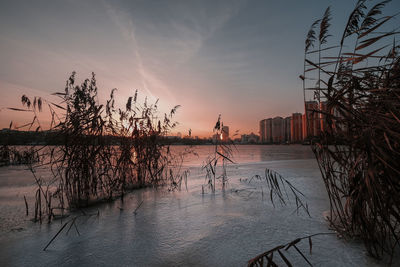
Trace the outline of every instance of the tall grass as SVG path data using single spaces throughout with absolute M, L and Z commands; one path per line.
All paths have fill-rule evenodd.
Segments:
M 382 10 L 389 1 L 375 3 L 359 0 L 349 17 L 339 44 L 331 46 L 330 50 L 325 49 L 319 45 L 317 51 L 320 56 L 318 62 L 312 61 L 307 50 L 315 39 L 313 33 L 306 38 L 305 72 L 302 78 L 304 83 L 309 80 L 313 72 L 318 71 L 318 86 L 314 90 L 315 94 L 322 97 L 327 105 L 327 110 L 315 109 L 326 128 L 321 133 L 312 146 L 318 162 L 330 201 L 331 210 L 329 220 L 333 228 L 344 236 L 359 237 L 363 240 L 370 255 L 379 258 L 386 254 L 392 256 L 399 244 L 400 226 L 400 153 L 400 67 L 399 46 L 394 36 L 398 34 L 398 29 L 388 29 L 386 24 L 394 19 L 396 15 L 383 15 Z M 320 36 L 328 33 L 322 31 L 324 18 L 316 23 L 320 25 Z M 324 78 L 319 78 L 322 72 Z
M 177 155 L 173 155 L 169 147 L 161 140 L 178 124 L 172 120 L 179 106 L 175 106 L 168 114 L 159 115 L 158 106 L 158 100 L 154 103 L 149 103 L 146 98 L 143 104 L 139 104 L 137 100 L 138 91 L 128 98 L 124 108 L 115 107 L 115 89 L 111 90 L 109 98 L 104 105 L 98 102 L 98 90 L 95 75 L 78 85 L 76 81 L 76 75 L 74 71 L 67 81 L 64 92 L 53 93 L 61 99 L 59 104 L 35 97 L 34 101 L 24 95 L 21 100 L 26 109 L 35 115 L 31 125 L 37 124 L 38 129 L 42 128 L 37 118 L 36 112 L 40 111 L 43 104 L 47 104 L 51 114 L 51 131 L 57 133 L 62 141 L 62 145 L 42 148 L 44 161 L 39 164 L 31 164 L 30 168 L 39 187 L 36 196 L 36 207 L 35 219 L 41 221 L 44 214 L 48 216 L 49 221 L 56 216 L 55 212 L 61 210 L 62 215 L 65 209 L 80 208 L 101 200 L 111 200 L 117 197 L 123 197 L 126 192 L 134 188 L 150 186 L 170 185 L 170 190 L 180 189 L 182 183 L 186 182 L 188 172 L 182 168 L 184 153 Z M 50 180 L 45 180 L 36 173 L 37 166 L 48 166 L 53 176 Z M 42 201 L 46 208 L 42 211 Z
M 399 248 L 400 234 L 400 121 L 400 46 L 394 36 L 400 33 L 397 28 L 389 29 L 385 28 L 388 22 L 393 20 L 398 14 L 384 16 L 381 11 L 391 1 L 383 1 L 371 4 L 365 0 L 359 0 L 350 14 L 341 38 L 339 44 L 334 44 L 326 47 L 331 17 L 330 7 L 326 10 L 322 18 L 315 21 L 306 35 L 304 58 L 304 72 L 300 77 L 303 83 L 304 103 L 308 92 L 312 92 L 315 102 L 326 102 L 326 110 L 319 107 L 305 110 L 318 115 L 321 133 L 313 138 L 312 147 L 318 163 L 330 202 L 330 215 L 328 219 L 332 228 L 345 237 L 356 237 L 362 239 L 369 254 L 379 259 L 389 255 L 390 261 Z M 257 256 L 248 262 L 248 266 L 278 266 L 279 263 L 292 267 L 292 263 L 284 252 L 293 247 L 304 260 L 304 264 L 313 265 L 296 244 L 308 238 L 311 255 L 313 236 L 331 234 L 335 233 L 319 233 L 296 239 L 284 245 L 280 245 Z M 307 114 L 306 129 L 311 127 Z M 315 50 L 311 50 L 317 41 L 319 47 Z
M 269 196 L 271 203 L 275 208 L 275 202 L 279 202 L 282 206 L 287 205 L 291 198 L 295 199 L 296 209 L 297 214 L 300 209 L 304 210 L 310 217 L 308 206 L 305 195 L 300 191 L 289 181 L 277 172 L 273 170 L 266 168 L 263 176 L 259 175 L 254 176 L 249 179 L 241 179 L 250 184 L 253 180 L 265 182 L 266 187 L 269 191 Z M 261 194 L 264 194 L 263 190 Z
M 207 157 L 202 169 L 206 171 L 206 176 L 205 178 L 208 186 L 214 194 L 215 193 L 216 187 L 216 182 L 219 181 L 221 182 L 222 188 L 224 190 L 228 182 L 227 167 L 228 163 L 234 164 L 233 157 L 233 150 L 235 147 L 234 143 L 230 140 L 222 140 L 223 132 L 223 123 L 221 119 L 221 115 L 220 114 L 213 129 L 214 137 L 213 136 L 214 145 L 214 149 L 212 154 Z M 218 171 L 220 166 L 220 172 Z M 204 192 L 204 186 L 203 188 L 203 194 Z

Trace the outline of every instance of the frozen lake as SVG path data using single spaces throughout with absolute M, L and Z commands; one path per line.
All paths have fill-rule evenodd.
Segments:
M 126 196 L 124 202 L 118 201 L 99 205 L 89 208 L 86 212 L 100 212 L 100 216 L 88 218 L 82 217 L 77 222 L 80 235 L 72 228 L 68 235 L 62 233 L 45 252 L 41 250 L 62 226 L 61 222 L 56 221 L 51 224 L 36 224 L 29 221 L 32 215 L 26 217 L 23 196 L 26 195 L 32 208 L 34 189 L 32 175 L 22 167 L 8 167 L 0 168 L 0 225 L 0 266 L 203 266 L 245 266 L 250 259 L 265 251 L 305 235 L 329 231 L 329 226 L 323 218 L 323 213 L 329 210 L 329 203 L 317 164 L 309 146 L 297 145 L 283 146 L 238 146 L 234 159 L 238 164 L 228 166 L 229 184 L 223 192 L 219 183 L 215 195 L 208 191 L 202 195 L 202 187 L 205 183 L 205 172 L 201 170 L 201 165 L 212 147 L 202 146 L 195 148 L 200 157 L 191 156 L 185 163 L 185 167 L 190 169 L 188 188 L 178 192 L 168 192 L 164 189 L 143 189 L 135 191 Z M 308 259 L 316 266 L 379 266 L 376 261 L 367 256 L 362 244 L 339 239 L 334 235 L 314 237 L 313 242 L 313 252 Z M 265 183 L 250 184 L 241 180 L 256 175 L 263 175 L 265 168 L 275 170 L 297 187 L 306 197 L 311 217 L 301 210 L 296 215 L 294 200 L 285 207 L 278 204 L 274 207 L 270 202 Z M 298 267 L 307 265 L 297 254 L 289 251 L 288 255 Z M 301 250 L 308 256 L 308 241 L 299 244 Z M 143 201 L 136 215 L 132 211 Z M 177 151 L 184 148 L 178 146 L 173 148 Z M 48 175 L 44 169 L 42 175 Z

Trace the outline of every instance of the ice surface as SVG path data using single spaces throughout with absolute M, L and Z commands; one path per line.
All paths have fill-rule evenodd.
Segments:
M 309 234 L 329 231 L 329 226 L 323 218 L 323 212 L 329 210 L 329 204 L 323 183 L 313 154 L 308 146 L 295 145 L 283 146 L 238 146 L 234 158 L 237 164 L 228 166 L 229 185 L 225 190 L 218 184 L 216 193 L 201 194 L 201 188 L 205 182 L 201 164 L 213 147 L 203 146 L 197 148 L 199 157 L 192 156 L 185 161 L 185 167 L 190 168 L 188 191 L 168 192 L 164 189 L 143 189 L 130 193 L 124 200 L 98 205 L 87 210 L 87 212 L 100 212 L 100 217 L 80 218 L 77 223 L 80 235 L 73 229 L 68 234 L 62 233 L 46 251 L 41 250 L 61 226 L 61 222 L 40 225 L 26 221 L 23 195 L 26 195 L 31 203 L 34 195 L 33 177 L 22 167 L 9 167 L 0 169 L 1 232 L 0 243 L 0 266 L 245 266 L 247 261 L 259 254 L 276 246 Z M 334 236 L 320 236 L 313 239 L 313 253 L 308 257 L 315 266 L 376 266 L 380 264 L 367 256 L 362 244 L 339 239 Z M 277 171 L 306 195 L 311 217 L 304 212 L 294 213 L 295 207 L 293 201 L 287 206 L 278 205 L 274 208 L 270 202 L 266 187 L 263 183 L 249 184 L 240 180 L 257 174 L 263 175 L 266 167 Z M 298 267 L 307 265 L 295 252 L 287 254 Z M 308 241 L 298 247 L 308 256 Z M 143 199 L 143 203 L 135 216 L 132 212 Z M 174 150 L 183 150 L 178 145 Z

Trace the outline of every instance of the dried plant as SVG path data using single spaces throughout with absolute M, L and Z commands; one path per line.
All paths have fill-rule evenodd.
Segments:
M 227 170 L 227 164 L 230 163 L 234 164 L 234 161 L 232 160 L 233 154 L 233 150 L 235 147 L 234 143 L 230 140 L 222 140 L 222 136 L 224 135 L 224 128 L 223 123 L 221 120 L 221 115 L 219 115 L 218 119 L 213 129 L 214 137 L 213 135 L 214 146 L 214 150 L 213 154 L 207 157 L 202 169 L 206 171 L 206 176 L 205 178 L 208 185 L 212 192 L 215 192 L 216 186 L 216 181 L 220 180 L 222 184 L 222 189 L 224 189 L 228 181 Z M 219 163 L 221 168 L 221 174 L 218 175 L 218 171 Z M 203 194 L 204 192 L 204 186 L 203 188 Z
M 336 233 L 318 233 L 295 239 L 285 244 L 277 246 L 276 247 L 261 254 L 248 261 L 248 267 L 258 266 L 262 267 L 263 266 L 279 266 L 280 262 L 284 263 L 287 266 L 293 266 L 293 262 L 290 262 L 289 257 L 285 255 L 285 251 L 287 251 L 293 247 L 298 255 L 299 254 L 302 258 L 309 266 L 313 266 L 311 262 L 297 246 L 302 240 L 308 240 L 309 249 L 309 253 L 312 254 L 312 238 L 316 236 L 323 235 L 331 235 Z M 276 256 L 274 259 L 274 252 Z
M 111 200 L 117 197 L 123 197 L 127 191 L 137 187 L 165 185 L 170 184 L 170 190 L 181 189 L 181 182 L 186 183 L 188 172 L 182 168 L 183 157 L 190 151 L 177 155 L 173 155 L 169 147 L 162 139 L 178 124 L 172 120 L 179 106 L 175 106 L 170 112 L 161 117 L 158 110 L 158 99 L 154 104 L 150 104 L 146 99 L 142 105 L 137 102 L 137 91 L 129 98 L 124 109 L 115 107 L 115 89 L 111 90 L 110 96 L 105 105 L 99 103 L 97 95 L 98 90 L 94 73 L 80 85 L 76 85 L 75 78 L 76 74 L 74 71 L 67 81 L 64 92 L 57 92 L 52 94 L 61 98 L 61 103 L 57 104 L 44 99 L 35 97 L 33 101 L 28 97 L 24 95 L 21 100 L 26 109 L 11 108 L 15 110 L 33 112 L 34 118 L 28 126 L 38 125 L 37 130 L 42 129 L 36 113 L 41 111 L 44 103 L 48 105 L 51 115 L 50 131 L 56 134 L 62 145 L 40 147 L 35 149 L 42 151 L 41 160 L 38 164 L 28 164 L 38 186 L 36 197 L 35 220 L 42 221 L 42 217 L 46 215 L 49 221 L 57 216 L 63 216 L 66 209 L 80 208 L 101 200 Z M 36 170 L 38 166 L 48 166 L 53 176 L 50 180 L 38 176 Z M 54 213 L 59 210 L 61 214 Z
M 366 1 L 358 1 L 348 20 L 339 45 L 332 48 L 338 48 L 338 56 L 327 55 L 319 58 L 327 61 L 315 63 L 309 57 L 305 59 L 305 71 L 302 78 L 304 84 L 315 70 L 325 75 L 321 79 L 321 85 L 310 89 L 317 95 L 319 104 L 324 102 L 326 108 L 317 107 L 311 111 L 317 113 L 320 132 L 314 139 L 313 147 L 329 197 L 331 209 L 329 220 L 333 228 L 345 236 L 357 236 L 363 240 L 370 255 L 380 258 L 384 255 L 393 256 L 394 250 L 399 247 L 400 233 L 400 193 L 399 167 L 400 157 L 400 68 L 399 45 L 392 37 L 399 33 L 397 29 L 389 30 L 384 27 L 397 15 L 383 16 L 382 9 L 390 1 L 382 1 L 369 7 Z M 319 47 L 318 53 L 329 51 Z M 320 31 L 327 37 L 328 31 Z M 306 54 L 309 46 L 306 40 Z M 304 92 L 308 89 L 304 85 Z
M 68 231 L 67 229 L 66 231 L 67 236 L 73 226 L 76 231 L 77 234 L 80 235 L 77 224 L 77 220 L 82 217 L 84 217 L 87 219 L 91 217 L 95 216 L 99 217 L 99 210 L 97 213 L 89 214 L 82 212 L 82 214 L 78 215 L 75 216 L 63 224 L 62 225 L 55 235 L 52 238 L 46 245 L 43 249 L 43 251 L 47 251 L 46 250 L 55 240 L 63 231 L 69 225 Z
M 183 182 L 185 186 L 186 191 L 187 189 L 188 191 L 187 180 L 190 173 L 189 169 L 182 170 L 184 169 L 183 163 L 187 156 L 192 155 L 198 157 L 200 157 L 199 156 L 195 150 L 195 147 L 190 145 L 190 146 L 185 148 L 184 151 L 183 151 L 171 156 L 169 162 L 170 166 L 170 170 L 169 183 L 170 187 L 169 190 L 171 191 L 178 190 L 176 189 L 181 190 L 182 184 Z M 176 171 L 174 173 L 171 169 L 171 168 Z
M 270 200 L 275 208 L 275 204 L 276 198 L 281 205 L 287 205 L 291 198 L 294 198 L 296 205 L 296 213 L 301 209 L 303 210 L 310 216 L 308 208 L 308 204 L 305 202 L 305 198 L 304 194 L 300 191 L 289 181 L 281 175 L 275 171 L 265 168 L 265 177 L 258 175 L 253 176 L 249 179 L 243 179 L 241 180 L 250 183 L 254 180 L 265 181 L 267 187 L 269 191 Z

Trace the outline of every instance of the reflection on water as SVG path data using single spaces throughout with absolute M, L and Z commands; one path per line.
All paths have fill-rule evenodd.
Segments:
M 228 166 L 229 185 L 225 191 L 221 191 L 219 185 L 215 194 L 201 194 L 201 187 L 204 182 L 204 175 L 200 166 L 208 154 L 214 149 L 210 145 L 196 148 L 199 157 L 193 155 L 185 160 L 185 167 L 191 170 L 187 190 L 171 193 L 161 189 L 146 189 L 138 190 L 128 195 L 123 202 L 117 201 L 90 208 L 88 212 L 100 209 L 100 217 L 87 220 L 83 218 L 78 221 L 80 236 L 71 231 L 68 236 L 61 234 L 45 253 L 41 250 L 49 240 L 58 230 L 61 225 L 58 221 L 50 225 L 40 225 L 26 222 L 22 224 L 17 220 L 25 220 L 22 195 L 33 196 L 32 176 L 21 167 L 0 168 L 0 188 L 2 236 L 0 238 L 0 265 L 31 266 L 61 265 L 144 266 L 244 266 L 249 259 L 266 250 L 304 235 L 327 231 L 328 227 L 321 215 L 330 207 L 316 162 L 309 147 L 303 146 L 238 146 L 234 159 L 238 164 Z M 376 266 L 376 262 L 367 256 L 361 244 L 345 242 L 333 236 L 320 236 L 313 241 L 313 254 L 309 259 L 317 266 Z M 307 196 L 311 217 L 304 214 L 293 214 L 295 204 L 292 203 L 285 207 L 273 207 L 265 193 L 267 188 L 261 184 L 255 185 L 242 182 L 240 178 L 248 178 L 256 174 L 262 175 L 266 167 L 277 171 L 289 180 Z M 289 253 L 288 257 L 301 266 L 305 264 L 297 255 Z M 23 227 L 21 232 L 9 232 L 10 227 Z M 136 216 L 132 213 L 141 201 L 144 201 Z M 184 146 L 174 146 L 175 153 L 184 150 Z M 308 244 L 298 246 L 305 253 L 308 249 Z M 49 175 L 42 169 L 42 175 Z M 6 221 L 4 218 L 17 217 Z M 19 215 L 15 215 L 14 208 Z

